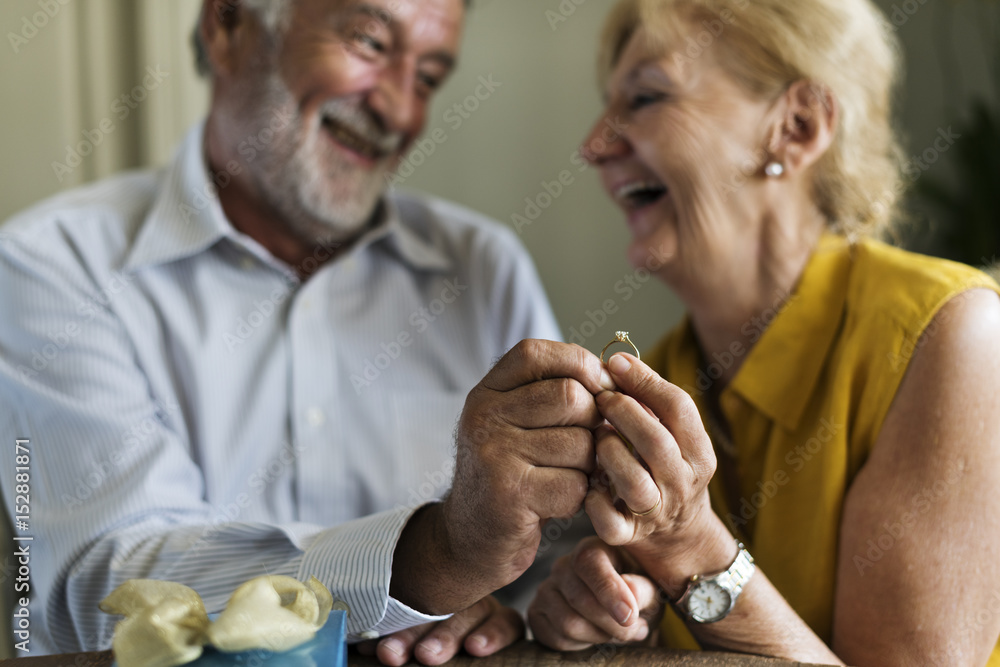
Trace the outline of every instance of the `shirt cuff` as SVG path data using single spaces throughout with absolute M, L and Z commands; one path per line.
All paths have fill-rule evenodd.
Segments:
M 353 642 L 385 635 L 417 625 L 444 620 L 450 616 L 431 616 L 415 610 L 389 596 L 393 553 L 403 528 L 418 507 L 403 507 L 353 521 L 322 531 L 312 540 L 303 554 L 297 576 L 302 581 L 313 575 L 329 588 L 335 599 L 346 603 L 350 610 L 347 622 L 348 641 Z
M 358 635 L 358 639 L 370 639 L 391 634 L 400 630 L 427 623 L 441 621 L 450 618 L 451 614 L 440 616 L 432 616 L 414 610 L 396 599 L 389 597 L 384 617 L 380 623 Z

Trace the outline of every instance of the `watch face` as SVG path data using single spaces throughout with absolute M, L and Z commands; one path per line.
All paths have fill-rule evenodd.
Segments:
M 729 592 L 714 581 L 704 581 L 698 583 L 691 591 L 688 603 L 688 609 L 692 618 L 700 622 L 710 622 L 721 619 L 729 611 L 731 604 L 731 597 Z

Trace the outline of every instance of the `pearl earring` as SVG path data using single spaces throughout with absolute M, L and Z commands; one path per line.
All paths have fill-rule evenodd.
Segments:
M 773 178 L 777 178 L 783 175 L 785 169 L 782 163 L 775 161 L 770 161 L 766 166 L 764 171 L 766 175 Z

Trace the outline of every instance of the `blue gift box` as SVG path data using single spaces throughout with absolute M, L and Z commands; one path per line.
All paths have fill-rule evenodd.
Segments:
M 202 656 L 187 665 L 191 667 L 346 667 L 346 611 L 330 611 L 329 618 L 313 639 L 291 650 L 277 653 L 262 649 L 233 653 L 221 652 L 207 645 Z

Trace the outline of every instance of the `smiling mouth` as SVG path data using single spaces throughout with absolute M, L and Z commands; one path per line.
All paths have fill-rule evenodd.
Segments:
M 635 211 L 657 203 L 666 196 L 668 189 L 663 184 L 647 181 L 638 181 L 621 186 L 614 191 L 614 197 L 626 210 Z
M 371 161 L 377 161 L 387 157 L 387 150 L 341 124 L 332 118 L 324 116 L 322 120 L 323 127 L 337 143 L 349 150 Z

